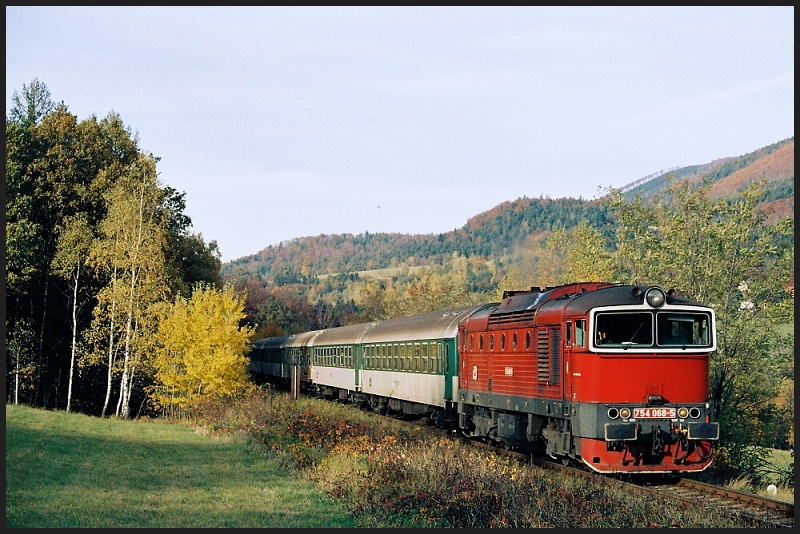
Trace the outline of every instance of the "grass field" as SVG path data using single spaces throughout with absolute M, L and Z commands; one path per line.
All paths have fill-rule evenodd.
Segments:
M 180 425 L 98 418 L 6 404 L 6 528 L 187 527 L 295 527 L 299 528 L 354 527 L 354 520 L 322 491 L 263 452 L 246 443 L 204 436 Z
M 428 266 L 406 266 L 402 267 L 393 267 L 369 270 L 359 271 L 356 272 L 361 279 L 390 279 L 405 271 L 412 273 L 416 273 L 421 270 L 431 268 Z M 335 276 L 343 273 L 334 273 L 332 274 L 321 274 L 317 275 L 320 281 L 330 276 Z

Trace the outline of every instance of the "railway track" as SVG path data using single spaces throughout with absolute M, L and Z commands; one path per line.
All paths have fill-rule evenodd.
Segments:
M 634 490 L 640 493 L 647 493 L 659 498 L 706 508 L 709 512 L 746 519 L 764 528 L 794 528 L 794 504 L 679 477 L 666 476 L 655 478 L 649 477 L 638 481 L 634 481 L 600 475 L 579 467 L 567 466 L 550 460 L 533 457 L 517 452 L 504 450 L 488 444 L 471 440 L 465 440 L 469 445 L 488 450 L 548 469 L 556 470 L 611 485 L 629 485 Z
M 794 528 L 794 504 L 704 483 L 684 478 L 676 480 L 674 484 L 666 484 L 654 486 L 639 486 L 644 489 L 662 497 L 693 504 L 700 504 L 712 510 L 753 520 L 763 524 L 767 527 L 784 528 Z

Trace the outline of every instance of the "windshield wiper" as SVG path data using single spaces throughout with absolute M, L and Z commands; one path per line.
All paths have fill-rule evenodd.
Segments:
M 641 328 L 644 324 L 645 321 L 642 321 L 633 334 L 628 342 L 623 342 L 622 344 L 624 345 L 629 344 L 627 345 L 634 344 L 638 344 L 633 342 L 633 340 L 636 336 Z

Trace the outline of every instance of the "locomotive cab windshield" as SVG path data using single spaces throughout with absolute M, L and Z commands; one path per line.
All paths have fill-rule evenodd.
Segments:
M 674 309 L 661 309 L 644 311 L 597 311 L 594 315 L 593 349 L 601 351 L 604 349 L 625 350 L 648 349 L 672 349 L 685 350 L 690 349 L 713 350 L 715 343 L 713 336 L 713 311 L 702 312 Z

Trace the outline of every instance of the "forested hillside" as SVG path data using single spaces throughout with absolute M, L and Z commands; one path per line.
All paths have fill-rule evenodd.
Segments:
M 467 256 L 481 256 L 506 255 L 525 241 L 529 236 L 551 231 L 557 227 L 571 228 L 586 220 L 594 226 L 604 227 L 608 225 L 607 209 L 601 202 L 572 199 L 524 198 L 506 202 L 469 220 L 462 228 L 442 234 L 410 235 L 406 234 L 370 233 L 303 237 L 269 247 L 254 255 L 225 264 L 222 271 L 223 275 L 234 279 L 256 275 L 279 284 L 305 281 L 309 276 L 395 267 L 411 258 L 414 265 L 439 265 L 455 253 Z
M 794 175 L 794 139 L 790 138 L 741 156 L 719 159 L 710 163 L 682 168 L 657 177 L 627 192 L 626 197 L 630 199 L 637 195 L 648 200 L 658 195 L 664 195 L 669 175 L 679 180 L 686 180 L 694 184 L 699 184 L 706 180 L 711 183 L 710 196 L 714 198 L 729 198 L 739 193 L 750 183 L 763 179 L 767 181 L 764 197 L 760 203 L 761 209 L 770 214 L 772 223 L 782 217 L 793 217 Z
M 508 256 L 524 243 L 558 228 L 572 229 L 582 221 L 602 230 L 607 237 L 613 232 L 604 200 L 531 198 L 523 197 L 499 205 L 468 220 L 463 227 L 443 234 L 428 234 L 414 235 L 395 233 L 323 235 L 302 237 L 268 247 L 255 254 L 222 265 L 223 278 L 238 280 L 256 276 L 277 284 L 305 282 L 310 276 L 371 270 L 397 266 L 405 262 L 414 265 L 441 265 L 454 253 L 467 256 Z M 670 180 L 685 180 L 698 185 L 705 180 L 712 182 L 711 197 L 731 197 L 753 181 L 767 179 L 767 187 L 760 207 L 770 214 L 770 222 L 794 215 L 794 139 L 790 138 L 741 156 L 725 158 L 708 163 L 680 168 L 658 175 L 635 187 L 623 189 L 628 200 L 638 196 L 647 200 L 659 196 L 663 198 Z

